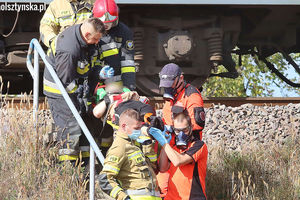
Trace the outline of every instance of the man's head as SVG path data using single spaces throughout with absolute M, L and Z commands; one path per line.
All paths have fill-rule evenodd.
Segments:
M 166 100 L 173 100 L 177 93 L 182 90 L 182 89 L 184 85 L 184 77 L 182 71 L 179 66 L 173 63 L 170 63 L 164 66 L 159 74 L 160 82 L 159 87 L 161 88 L 163 95 Z
M 119 16 L 119 9 L 117 5 L 114 0 L 96 0 L 95 4 L 94 2 L 93 13 L 93 17 L 97 17 L 98 18 L 105 24 L 105 28 L 107 31 L 118 24 Z
M 140 130 L 142 126 L 142 121 L 141 121 L 139 113 L 135 110 L 131 109 L 126 109 L 128 110 L 123 111 L 121 115 L 120 114 L 119 125 L 119 131 L 126 133 L 127 133 L 130 138 L 131 138 L 132 135 L 138 133 L 138 131 L 140 135 Z M 137 138 L 139 136 L 138 134 Z
M 192 128 L 191 119 L 186 111 L 181 113 L 177 114 L 173 117 L 173 129 L 176 136 L 176 144 L 178 148 L 186 149 L 188 145 L 188 143 L 192 138 Z
M 83 23 L 81 26 L 81 33 L 83 38 L 87 44 L 97 44 L 101 38 L 104 33 L 105 35 L 105 28 L 103 22 L 97 18 L 90 18 L 83 22 Z

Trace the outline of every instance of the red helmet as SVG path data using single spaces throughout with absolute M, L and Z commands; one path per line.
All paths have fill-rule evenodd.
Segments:
M 119 14 L 119 10 L 117 5 L 114 0 L 96 0 L 93 7 L 93 16 L 98 18 L 104 23 L 118 23 Z

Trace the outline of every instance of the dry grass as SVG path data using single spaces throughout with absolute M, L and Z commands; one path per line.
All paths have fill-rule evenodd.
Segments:
M 41 145 L 42 143 L 42 136 L 51 130 L 51 121 L 45 112 L 39 112 L 39 130 L 35 129 L 32 118 L 32 112 L 22 108 L 12 109 L 12 105 L 5 104 L 0 91 L 0 129 L 0 200 L 27 199 L 33 200 L 48 199 L 70 200 L 77 199 L 88 199 L 88 193 L 81 168 L 75 168 L 68 164 L 64 165 L 58 165 L 56 154 L 57 149 Z M 207 177 L 207 194 L 209 199 L 235 199 L 239 200 L 250 199 L 286 199 L 295 200 L 300 199 L 300 151 L 299 136 L 292 134 L 284 146 L 278 146 L 274 144 L 270 144 L 267 146 L 258 146 L 255 144 L 248 144 L 248 148 L 239 152 L 234 152 L 226 150 L 224 146 L 210 148 Z M 104 199 L 105 197 L 97 187 L 97 199 Z M 25 96 L 24 102 L 28 102 Z M 291 133 L 295 131 L 291 129 Z
M 247 148 L 238 152 L 228 151 L 223 146 L 211 148 L 208 161 L 207 184 L 207 189 L 208 199 L 234 199 L 241 200 L 272 199 L 277 200 L 281 199 L 292 200 L 300 200 L 300 137 L 293 134 L 293 130 L 291 130 L 291 135 L 283 146 L 281 146 L 274 144 L 268 144 L 263 146 L 259 146 L 254 143 L 250 143 Z

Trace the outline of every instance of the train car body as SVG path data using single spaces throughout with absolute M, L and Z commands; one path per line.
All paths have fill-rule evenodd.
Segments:
M 212 74 L 212 70 L 222 64 L 229 71 L 218 76 L 236 78 L 238 75 L 235 69 L 236 64 L 231 57 L 232 49 L 237 49 L 236 53 L 241 54 L 257 53 L 262 60 L 277 52 L 281 52 L 289 59 L 288 53 L 298 53 L 300 49 L 300 2 L 295 0 L 256 0 L 250 1 L 224 0 L 187 0 L 183 1 L 175 0 L 116 0 L 120 8 L 120 20 L 129 26 L 134 33 L 135 51 L 135 60 L 138 71 L 137 76 L 137 84 L 140 90 L 149 95 L 158 94 L 158 73 L 163 65 L 170 62 L 178 63 L 182 67 L 187 79 L 199 88 Z M 26 52 L 29 42 L 33 38 L 39 38 L 39 22 L 44 12 L 32 11 L 0 11 L 0 74 L 5 80 L 15 81 L 16 85 L 11 84 L 12 90 L 21 91 L 28 90 L 24 81 L 28 82 L 29 75 L 25 65 Z M 39 1 L 19 0 L 20 3 L 28 3 L 49 4 L 50 0 Z M 300 75 L 299 67 L 294 63 L 295 68 Z M 5 0 L 8 4 L 16 1 Z M 294 85 L 299 87 L 299 83 Z M 0 7 L 5 3 L 1 3 Z

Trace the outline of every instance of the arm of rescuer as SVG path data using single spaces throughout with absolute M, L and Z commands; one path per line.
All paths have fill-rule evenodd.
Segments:
M 188 111 L 191 121 L 193 127 L 193 131 L 199 131 L 199 132 L 203 130 L 205 125 L 205 113 L 203 105 L 203 100 L 201 96 L 201 94 L 195 87 L 191 86 L 187 89 L 191 90 L 187 92 L 188 98 L 187 104 L 186 107 Z
M 192 157 L 186 154 L 181 154 L 176 151 L 170 146 L 169 142 L 166 138 L 164 132 L 156 128 L 151 127 L 149 130 L 149 134 L 153 136 L 159 143 L 163 148 L 161 151 L 160 155 L 159 166 L 159 170 L 162 172 L 164 172 L 168 170 L 170 166 L 170 162 L 169 164 L 170 160 L 175 167 L 193 162 L 193 161 Z
M 124 163 L 125 157 L 124 158 L 125 151 L 125 147 L 119 146 L 113 144 L 109 150 L 104 162 L 103 170 L 101 172 L 99 176 L 99 184 L 103 192 L 118 200 L 123 200 L 127 198 L 128 197 L 119 183 L 118 184 L 117 178 L 123 163 Z
M 123 39 L 121 49 L 121 76 L 124 86 L 128 88 L 133 91 L 136 87 L 136 71 L 134 59 L 134 48 L 133 35 L 132 31 L 128 28 L 126 29 L 125 30 L 125 36 Z
M 41 39 L 46 46 L 48 47 L 50 46 L 50 42 L 59 34 L 59 30 L 60 26 L 58 20 L 55 16 L 54 14 L 54 10 L 58 8 L 53 7 L 52 1 L 48 7 L 43 16 L 40 22 L 40 29 Z

